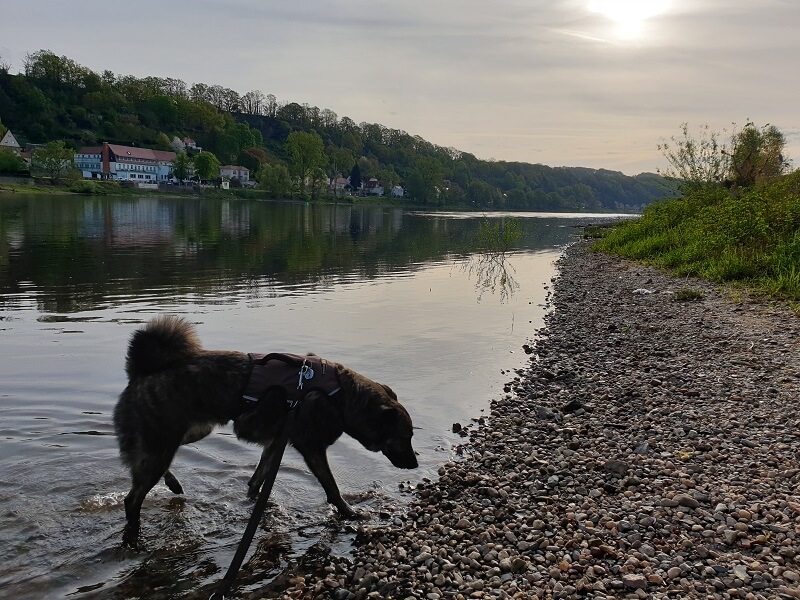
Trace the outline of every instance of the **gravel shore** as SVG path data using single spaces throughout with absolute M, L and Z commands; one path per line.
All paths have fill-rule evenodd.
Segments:
M 289 580 L 286 597 L 350 599 L 373 598 L 593 598 L 800 598 L 800 467 L 800 420 L 796 408 L 800 378 L 800 316 L 783 307 L 739 297 L 706 282 L 673 278 L 657 270 L 591 252 L 585 241 L 572 245 L 559 262 L 546 326 L 525 349 L 531 360 L 508 385 L 503 396 L 492 401 L 489 416 L 464 428 L 465 441 L 456 460 L 441 466 L 438 480 L 417 485 L 407 508 L 378 527 L 363 527 L 353 560 L 333 559 L 324 578 L 299 577 Z

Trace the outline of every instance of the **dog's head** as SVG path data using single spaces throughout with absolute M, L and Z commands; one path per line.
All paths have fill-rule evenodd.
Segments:
M 413 428 L 409 414 L 399 402 L 395 393 L 387 386 L 380 384 L 345 368 L 341 374 L 343 392 L 345 392 L 347 404 L 345 422 L 345 432 L 356 439 L 367 449 L 375 452 L 380 451 L 398 468 L 412 469 L 419 465 L 411 443 Z

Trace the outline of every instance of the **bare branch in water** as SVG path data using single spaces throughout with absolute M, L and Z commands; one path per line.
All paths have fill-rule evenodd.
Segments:
M 470 277 L 476 277 L 475 288 L 478 292 L 478 302 L 480 302 L 485 292 L 489 291 L 493 294 L 499 292 L 501 304 L 505 302 L 519 289 L 519 285 L 515 278 L 515 270 L 508 260 L 508 251 L 523 235 L 517 219 L 505 219 L 493 222 L 485 218 L 479 227 L 477 238 L 479 253 L 469 256 L 464 263 L 464 270 L 468 271 Z

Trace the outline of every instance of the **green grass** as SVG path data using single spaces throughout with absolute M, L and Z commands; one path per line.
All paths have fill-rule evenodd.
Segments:
M 647 208 L 640 219 L 618 224 L 593 244 L 596 249 L 669 269 L 681 276 L 697 276 L 720 282 L 736 282 L 757 290 L 794 301 L 800 300 L 800 170 L 766 184 L 748 189 L 731 191 L 720 188 L 711 188 L 697 191 L 680 198 L 662 201 Z
M 685 288 L 676 292 L 674 299 L 677 301 L 695 301 L 702 300 L 704 296 L 702 292 L 698 290 L 691 288 Z

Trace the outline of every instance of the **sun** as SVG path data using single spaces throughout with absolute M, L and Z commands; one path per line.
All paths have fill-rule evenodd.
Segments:
M 618 27 L 617 35 L 623 39 L 633 39 L 638 37 L 642 34 L 644 22 L 648 19 L 663 13 L 669 8 L 669 0 L 589 0 L 588 7 L 590 11 L 602 14 L 616 23 Z

